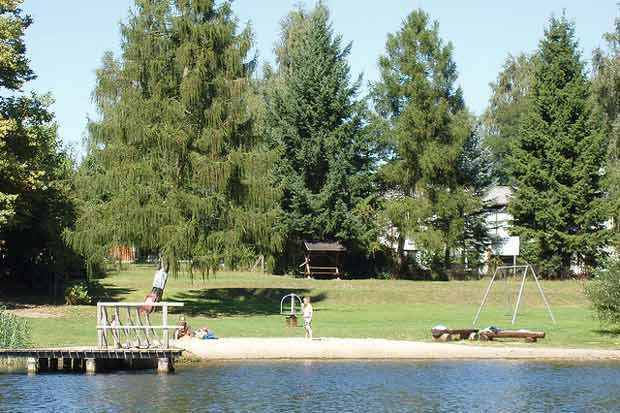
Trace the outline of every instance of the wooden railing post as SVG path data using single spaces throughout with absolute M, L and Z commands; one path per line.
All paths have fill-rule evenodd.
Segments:
M 163 340 L 165 348 L 168 349 L 169 347 L 169 341 L 168 320 L 168 307 L 166 303 L 163 303 L 162 314 L 162 325 L 164 326 L 163 331 Z
M 98 347 L 101 348 L 103 347 L 103 334 L 105 334 L 104 330 L 100 328 L 102 324 L 102 318 L 101 314 L 102 310 L 102 306 L 98 303 L 97 304 L 97 325 L 98 343 Z

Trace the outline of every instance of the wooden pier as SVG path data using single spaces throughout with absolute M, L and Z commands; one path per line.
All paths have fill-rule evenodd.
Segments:
M 125 369 L 155 369 L 159 372 L 166 373 L 174 370 L 174 360 L 183 354 L 181 349 L 142 349 L 138 348 L 122 349 L 102 349 L 95 347 L 74 347 L 70 348 L 45 348 L 23 349 L 6 349 L 0 350 L 0 357 L 13 358 L 26 358 L 28 373 L 37 373 L 43 371 L 70 371 L 92 373 Z
M 0 349 L 0 358 L 26 358 L 28 372 L 34 374 L 43 371 L 73 371 L 93 374 L 97 372 L 125 369 L 155 369 L 161 373 L 173 372 L 175 359 L 182 355 L 183 350 L 170 347 L 168 332 L 176 327 L 168 324 L 168 307 L 182 307 L 183 303 L 162 302 L 149 304 L 153 307 L 162 309 L 162 325 L 151 325 L 149 313 L 144 311 L 144 303 L 97 303 L 97 322 L 96 326 L 98 347 L 73 347 L 14 349 Z M 163 332 L 161 338 L 157 331 Z M 108 314 L 109 308 L 113 315 Z

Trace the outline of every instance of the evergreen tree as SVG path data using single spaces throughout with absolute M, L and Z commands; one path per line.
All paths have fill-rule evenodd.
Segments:
M 545 276 L 566 276 L 573 262 L 591 267 L 597 263 L 607 238 L 604 222 L 606 218 L 602 184 L 605 150 L 605 138 L 600 129 L 597 117 L 593 116 L 589 82 L 585 74 L 574 33 L 574 25 L 563 18 L 552 17 L 536 54 L 531 88 L 527 103 L 528 109 L 523 117 L 519 142 L 514 146 L 510 160 L 515 180 L 516 193 L 508 208 L 514 218 L 514 233 L 520 236 L 523 255 L 533 263 L 537 264 Z
M 61 275 L 80 268 L 80 262 L 62 240 L 62 230 L 73 223 L 74 217 L 69 180 L 72 174 L 72 162 L 60 146 L 53 114 L 49 110 L 52 100 L 50 96 L 20 93 L 22 85 L 36 76 L 29 67 L 23 35 L 33 20 L 19 9 L 21 1 L 13 0 L 0 0 L 0 112 L 0 280 L 6 287 L 8 280 L 18 281 L 20 286 L 24 286 L 23 281 L 37 281 L 32 284 L 37 287 L 52 285 Z
M 376 110 L 388 124 L 388 133 L 392 148 L 388 152 L 387 162 L 381 167 L 379 174 L 388 192 L 386 215 L 399 234 L 398 247 L 399 271 L 404 271 L 404 258 L 403 249 L 405 236 L 413 239 L 419 248 L 427 252 L 428 263 L 436 273 L 443 274 L 450 265 L 459 247 L 467 246 L 465 226 L 466 218 L 481 211 L 482 205 L 471 178 L 474 174 L 458 167 L 463 155 L 465 142 L 472 137 L 473 121 L 465 108 L 461 89 L 455 87 L 457 72 L 452 56 L 452 45 L 441 40 L 437 22 L 431 22 L 428 15 L 419 9 L 408 16 L 399 32 L 389 35 L 386 45 L 386 54 L 379 59 L 381 80 L 372 86 Z M 466 251 L 461 251 L 462 258 L 468 255 Z
M 527 107 L 527 96 L 532 82 L 533 60 L 531 56 L 524 54 L 516 56 L 509 55 L 496 81 L 490 84 L 491 90 L 491 96 L 488 107 L 482 116 L 482 122 L 485 142 L 492 151 L 496 167 L 494 171 L 500 185 L 510 185 L 512 174 L 507 160 L 512 146 L 519 137 L 521 118 Z
M 497 184 L 497 167 L 495 155 L 485 142 L 481 132 L 482 127 L 478 124 L 472 131 L 470 135 L 465 139 L 462 150 L 457 162 L 457 184 L 473 197 L 468 198 L 469 204 L 469 209 L 462 208 L 460 214 L 463 220 L 463 228 L 457 240 L 461 253 L 471 268 L 479 268 L 490 245 L 500 241 L 492 237 L 488 229 L 488 205 L 484 205 L 481 201 L 490 189 Z
M 89 123 L 89 153 L 78 180 L 81 193 L 80 212 L 76 230 L 68 237 L 92 264 L 99 262 L 116 245 L 133 245 L 148 251 L 157 251 L 169 262 L 174 273 L 178 272 L 178 259 L 190 259 L 193 268 L 215 269 L 222 260 L 233 266 L 260 253 L 268 253 L 278 247 L 278 238 L 271 233 L 275 192 L 269 184 L 267 153 L 257 150 L 260 141 L 254 130 L 254 115 L 250 110 L 254 101 L 250 79 L 255 62 L 247 55 L 252 45 L 252 34 L 248 26 L 239 32 L 229 2 L 217 4 L 210 0 L 137 0 L 134 12 L 122 27 L 122 54 L 118 59 L 107 52 L 97 73 L 97 84 L 93 94 L 100 116 Z
M 620 243 L 620 18 L 616 18 L 614 31 L 605 34 L 604 39 L 607 45 L 606 49 L 597 48 L 593 54 L 593 92 L 596 103 L 597 112 L 601 115 L 604 121 L 604 132 L 609 138 L 609 144 L 606 180 L 605 184 L 610 200 L 610 216 L 613 220 L 614 228 L 614 240 L 617 247 Z
M 300 9 L 291 12 L 283 22 L 282 37 L 276 48 L 278 69 L 270 76 L 266 99 L 268 111 L 267 123 L 272 146 L 278 155 L 275 167 L 276 186 L 282 189 L 281 214 L 278 219 L 279 230 L 285 235 L 287 244 L 281 263 L 282 271 L 299 265 L 301 239 L 339 240 L 349 247 L 353 255 L 361 255 L 369 250 L 376 241 L 373 218 L 374 210 L 371 146 L 365 136 L 363 119 L 364 105 L 356 98 L 360 81 L 351 82 L 348 60 L 351 44 L 343 46 L 341 36 L 334 35 L 326 7 L 320 4 L 311 11 Z

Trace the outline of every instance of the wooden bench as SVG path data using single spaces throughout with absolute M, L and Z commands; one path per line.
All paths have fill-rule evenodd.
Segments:
M 535 342 L 539 339 L 545 338 L 545 332 L 524 330 L 502 330 L 495 332 L 487 330 L 484 330 L 479 332 L 480 339 L 484 341 L 489 341 L 493 340 L 497 338 L 524 338 L 526 342 Z
M 338 267 L 324 266 L 308 266 L 306 271 L 308 274 L 306 275 L 328 275 L 337 276 L 337 278 L 340 274 Z
M 476 340 L 479 329 L 431 329 L 431 333 L 434 340 L 439 341 L 450 341 L 453 339 L 463 339 Z

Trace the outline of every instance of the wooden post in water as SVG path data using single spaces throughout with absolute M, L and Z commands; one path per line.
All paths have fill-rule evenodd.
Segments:
M 67 357 L 63 358 L 60 358 L 59 361 L 59 369 L 66 370 L 72 370 L 72 359 L 70 358 L 65 358 Z
M 85 369 L 86 373 L 91 374 L 92 374 L 96 373 L 97 369 L 97 365 L 96 360 L 95 358 L 87 358 L 86 361 Z
M 27 360 L 27 370 L 28 374 L 34 374 L 38 373 L 39 369 L 39 362 L 38 358 L 32 357 L 28 357 Z
M 173 359 L 165 357 L 167 358 L 158 358 L 157 371 L 159 373 L 168 373 L 174 370 L 172 360 Z
M 72 359 L 72 367 L 74 371 L 83 371 L 84 369 L 84 359 L 79 358 L 76 358 Z

